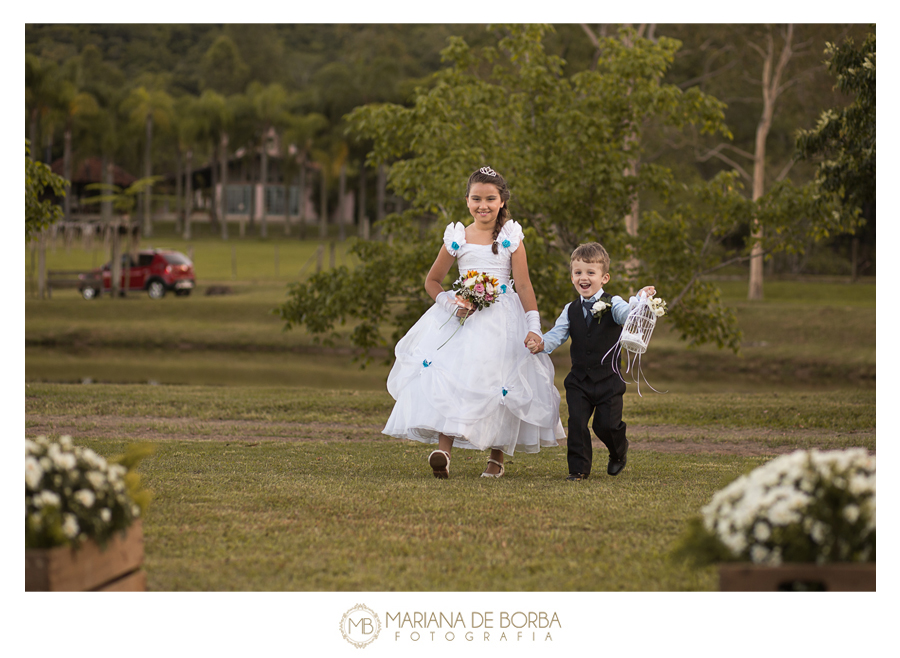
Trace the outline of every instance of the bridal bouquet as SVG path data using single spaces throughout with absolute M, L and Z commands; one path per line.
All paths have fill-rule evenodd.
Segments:
M 151 494 L 140 486 L 140 475 L 134 470 L 137 464 L 151 450 L 146 446 L 132 444 L 124 456 L 109 461 L 89 449 L 73 445 L 71 437 L 63 435 L 57 442 L 41 436 L 25 440 L 25 530 L 26 548 L 48 548 L 65 545 L 77 546 L 86 539 L 92 539 L 103 547 L 116 531 L 124 531 L 139 517 L 149 500 Z
M 452 288 L 456 295 L 472 303 L 475 310 L 481 310 L 493 304 L 505 290 L 499 284 L 498 280 L 485 273 L 480 273 L 473 270 L 469 270 L 455 281 Z
M 777 458 L 739 478 L 715 494 L 709 504 L 701 509 L 702 518 L 695 520 L 678 552 L 702 564 L 726 561 L 747 561 L 758 564 L 778 565 L 784 562 L 828 563 L 835 562 L 875 562 L 875 500 L 875 458 L 862 448 L 835 451 L 801 450 Z

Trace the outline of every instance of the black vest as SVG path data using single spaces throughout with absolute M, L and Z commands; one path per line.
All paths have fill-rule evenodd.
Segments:
M 612 368 L 614 352 L 603 358 L 619 340 L 622 327 L 613 320 L 611 305 L 599 319 L 592 317 L 589 326 L 585 322 L 581 297 L 576 301 L 571 303 L 568 310 L 569 328 L 571 340 L 570 352 L 572 361 L 572 374 L 579 380 L 589 379 L 596 382 L 609 377 L 617 377 Z M 612 296 L 604 292 L 599 299 L 611 304 Z

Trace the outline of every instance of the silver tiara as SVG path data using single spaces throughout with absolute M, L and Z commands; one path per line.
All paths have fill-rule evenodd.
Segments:
M 481 174 L 488 175 L 493 177 L 499 175 L 492 168 L 485 166 L 487 167 L 482 167 L 479 171 Z

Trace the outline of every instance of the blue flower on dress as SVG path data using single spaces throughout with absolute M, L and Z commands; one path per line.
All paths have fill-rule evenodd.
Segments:
M 430 366 L 432 362 L 425 360 L 423 360 L 423 367 L 427 367 Z
M 507 292 L 507 288 L 506 284 L 502 284 L 500 287 L 501 291 L 501 293 L 505 293 Z
M 509 248 L 511 243 L 510 242 L 508 239 L 506 239 L 501 243 L 504 248 Z
M 504 397 L 508 394 L 508 390 L 506 388 L 502 388 L 502 394 Z
M 460 247 L 458 243 L 454 241 L 451 245 L 452 249 L 457 250 L 460 248 Z

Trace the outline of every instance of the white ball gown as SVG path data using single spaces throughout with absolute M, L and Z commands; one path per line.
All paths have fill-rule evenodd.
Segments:
M 444 244 L 449 253 L 457 257 L 460 271 L 476 270 L 494 276 L 506 290 L 492 306 L 473 313 L 460 327 L 458 319 L 435 303 L 397 344 L 395 350 L 396 360 L 387 380 L 388 392 L 397 401 L 382 433 L 395 437 L 436 444 L 441 433 L 454 438 L 454 447 L 483 450 L 494 447 L 511 456 L 514 452 L 535 453 L 542 447 L 554 447 L 565 434 L 559 418 L 560 395 L 554 384 L 554 367 L 548 355 L 530 353 L 523 342 L 528 333 L 523 306 L 511 283 L 511 256 L 523 239 L 521 225 L 508 219 L 498 235 L 498 254 L 493 254 L 491 245 L 466 244 L 464 227 L 461 223 L 449 224 L 444 233 Z

